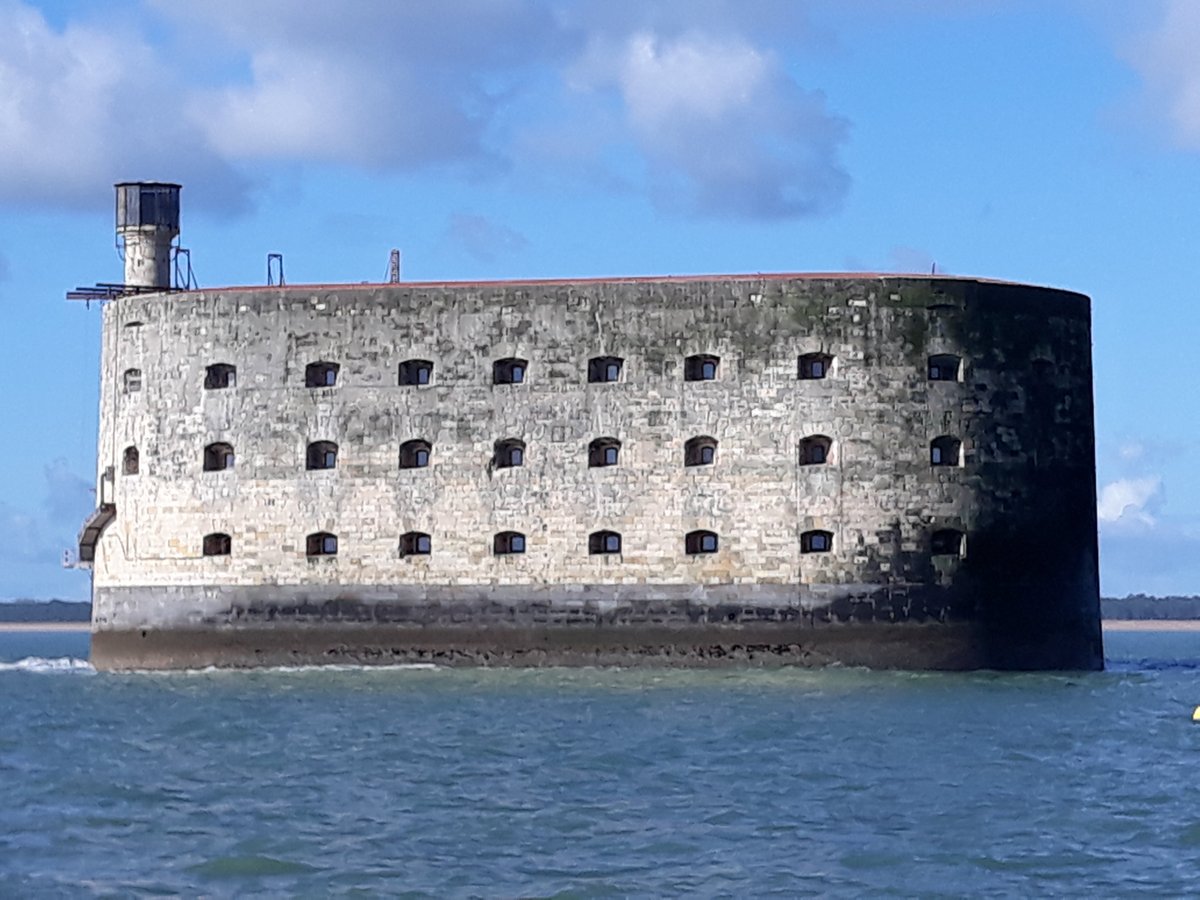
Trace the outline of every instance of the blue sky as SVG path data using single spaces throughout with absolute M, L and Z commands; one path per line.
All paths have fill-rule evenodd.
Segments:
M 1093 297 L 1103 592 L 1200 593 L 1200 406 L 1191 380 L 1200 309 L 1196 278 L 1200 172 L 1200 1 L 1168 0 L 348 0 L 333 4 L 264 0 L 0 1 L 0 326 L 8 376 L 0 407 L 9 462 L 0 503 L 0 597 L 87 597 L 87 574 L 61 569 L 60 560 L 93 503 L 98 313 L 62 299 L 66 289 L 122 277 L 113 243 L 112 182 L 152 178 L 183 182 L 183 237 L 202 287 L 264 282 L 268 252 L 282 252 L 289 283 L 383 280 L 391 247 L 401 248 L 408 280 L 766 271 L 940 271 L 1062 286 Z

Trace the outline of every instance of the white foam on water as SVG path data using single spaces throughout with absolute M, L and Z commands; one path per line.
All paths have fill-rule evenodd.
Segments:
M 42 673 L 94 674 L 95 670 L 87 660 L 71 657 L 44 658 L 40 657 L 26 657 L 14 662 L 0 662 L 0 672 L 7 671 L 18 671 Z
M 431 663 L 409 663 L 380 665 L 370 664 L 331 664 L 284 666 L 210 667 L 182 669 L 134 669 L 122 670 L 117 674 L 169 676 L 192 675 L 215 675 L 282 674 L 324 672 L 358 672 L 433 671 L 439 671 L 447 668 Z

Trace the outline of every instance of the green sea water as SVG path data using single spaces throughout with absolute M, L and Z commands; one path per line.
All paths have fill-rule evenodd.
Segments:
M 0 634 L 0 897 L 179 896 L 645 897 L 868 896 L 1186 896 L 1200 894 L 1200 727 L 1190 721 L 1200 697 L 1200 634 L 1108 634 L 1109 669 L 1105 673 L 1044 675 L 871 673 L 866 671 L 442 670 L 321 670 L 98 675 L 86 665 L 86 634 Z

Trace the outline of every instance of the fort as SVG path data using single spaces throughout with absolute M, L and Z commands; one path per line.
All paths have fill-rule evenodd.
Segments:
M 920 669 L 1096 669 L 1101 668 L 1089 300 L 1077 293 L 989 280 L 930 275 L 778 274 L 176 289 L 165 262 L 178 229 L 178 185 L 118 184 L 118 225 L 125 243 L 126 281 L 103 302 L 97 509 L 81 532 L 79 558 L 92 571 L 94 664 L 101 669 L 340 663 L 511 665 L 858 665 Z

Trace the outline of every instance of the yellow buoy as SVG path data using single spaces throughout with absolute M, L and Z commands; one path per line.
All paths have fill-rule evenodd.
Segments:
M 1200 723 L 1200 706 L 1197 706 L 1193 712 L 1192 721 L 1195 722 Z

